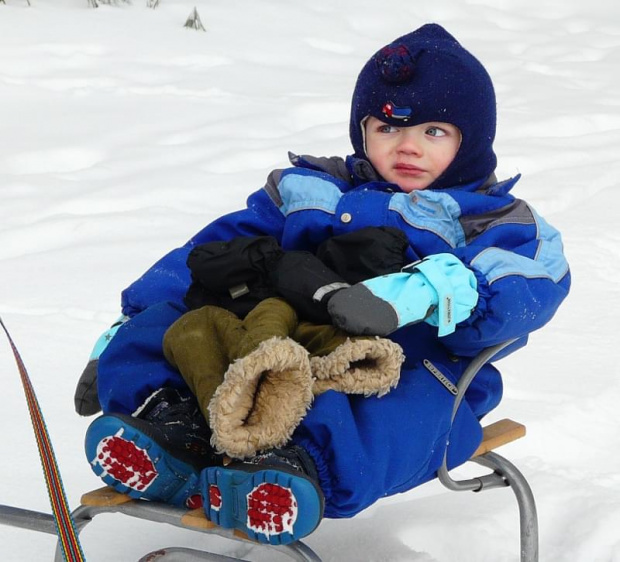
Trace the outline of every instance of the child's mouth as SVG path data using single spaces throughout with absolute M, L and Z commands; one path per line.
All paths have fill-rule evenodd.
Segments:
M 422 175 L 426 171 L 414 165 L 404 164 L 397 164 L 393 167 L 397 173 L 401 175 L 412 176 L 417 176 Z

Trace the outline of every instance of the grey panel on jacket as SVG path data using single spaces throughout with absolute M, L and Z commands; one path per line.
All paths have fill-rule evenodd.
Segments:
M 327 157 L 317 157 L 310 155 L 297 155 L 291 152 L 288 153 L 290 162 L 296 167 L 300 161 L 311 166 L 311 167 L 331 175 L 340 180 L 350 183 L 351 181 L 351 175 L 343 158 L 337 156 Z
M 280 195 L 277 187 L 280 181 L 282 175 L 283 169 L 278 169 L 272 171 L 269 175 L 266 183 L 264 187 L 265 190 L 271 199 L 278 208 L 282 206 L 283 201 Z
M 338 156 L 326 157 L 317 157 L 309 155 L 299 155 L 289 152 L 289 161 L 295 166 L 306 167 L 322 171 L 340 180 L 352 184 L 352 179 L 351 174 L 344 159 Z M 269 174 L 267 182 L 264 188 L 276 206 L 280 207 L 283 203 L 277 188 L 284 170 L 278 169 L 273 171 Z M 354 166 L 354 174 L 363 182 L 380 181 L 381 179 L 369 162 L 360 159 L 355 161 Z
M 515 224 L 531 225 L 535 224 L 535 219 L 528 205 L 522 200 L 516 199 L 511 203 L 497 210 L 486 212 L 484 214 L 461 216 L 460 222 L 465 234 L 466 243 L 471 243 L 478 236 L 496 226 L 510 223 Z

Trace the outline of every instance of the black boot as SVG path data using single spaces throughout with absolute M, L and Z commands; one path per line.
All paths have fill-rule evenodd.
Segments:
M 157 391 L 132 415 L 110 414 L 99 417 L 88 428 L 85 441 L 86 454 L 93 470 L 106 483 L 118 491 L 134 497 L 199 508 L 200 503 L 198 486 L 200 470 L 207 466 L 221 463 L 221 458 L 214 453 L 210 445 L 210 431 L 193 397 L 182 396 L 176 389 L 165 388 Z

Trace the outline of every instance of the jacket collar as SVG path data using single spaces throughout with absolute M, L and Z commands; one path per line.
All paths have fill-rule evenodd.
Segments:
M 344 160 L 338 157 L 325 158 L 306 155 L 296 155 L 289 152 L 289 159 L 294 166 L 312 169 L 325 172 L 349 183 L 352 188 L 372 182 L 380 182 L 385 183 L 385 181 L 377 172 L 368 160 L 351 155 Z M 441 188 L 433 191 L 460 191 L 477 192 L 489 195 L 502 196 L 507 194 L 514 186 L 520 178 L 521 174 L 509 179 L 498 182 L 494 173 L 489 177 L 466 184 L 452 187 Z M 390 191 L 401 192 L 400 188 L 394 184 L 390 184 Z

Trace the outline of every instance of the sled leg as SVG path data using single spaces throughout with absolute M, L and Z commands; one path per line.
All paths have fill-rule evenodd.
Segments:
M 135 500 L 110 488 L 102 488 L 85 494 L 82 498 L 82 505 L 71 513 L 78 533 L 99 513 L 118 513 L 149 521 L 168 524 L 179 527 L 209 534 L 214 534 L 237 541 L 241 540 L 259 549 L 274 549 L 294 562 L 322 562 L 315 552 L 302 542 L 298 541 L 285 546 L 271 546 L 249 541 L 245 535 L 230 529 L 224 529 L 207 520 L 202 509 L 189 510 L 161 503 L 142 500 Z M 167 562 L 181 561 L 246 562 L 243 560 L 205 551 L 177 547 L 158 550 L 144 556 L 141 560 L 152 562 L 160 560 Z M 60 545 L 57 546 L 54 562 L 63 562 L 64 559 Z
M 2 505 L 0 505 L 0 524 L 5 524 L 10 526 L 49 534 L 53 535 L 57 535 L 57 528 L 55 519 L 53 515 L 45 513 Z M 64 562 L 65 558 L 61 544 L 58 541 L 54 558 L 54 562 Z M 80 528 L 76 523 L 76 531 L 79 533 Z M 81 525 L 85 525 L 89 519 Z
M 138 562 L 196 562 L 200 561 L 217 562 L 248 562 L 241 559 L 187 548 L 174 547 L 161 549 L 150 553 L 141 558 Z
M 200 561 L 217 562 L 249 562 L 244 559 L 237 558 L 193 549 L 177 547 L 166 548 L 152 552 L 141 558 L 138 562 L 196 562 Z M 305 561 L 316 561 L 320 562 L 318 558 L 304 557 L 299 558 L 294 558 L 294 560 Z M 282 547 L 273 547 L 279 550 Z M 302 549 L 295 549 L 300 551 Z
M 43 513 L 4 505 L 0 505 L 0 524 L 5 524 L 9 526 L 31 530 L 56 535 L 56 526 L 54 518 L 51 514 Z
M 505 480 L 507 486 L 511 487 L 516 497 L 519 506 L 520 526 L 521 562 L 538 562 L 539 558 L 538 533 L 538 521 L 535 500 L 531 488 L 522 473 L 508 460 L 494 452 L 489 452 L 473 458 L 470 460 L 493 470 Z M 475 491 L 483 491 L 483 487 Z

